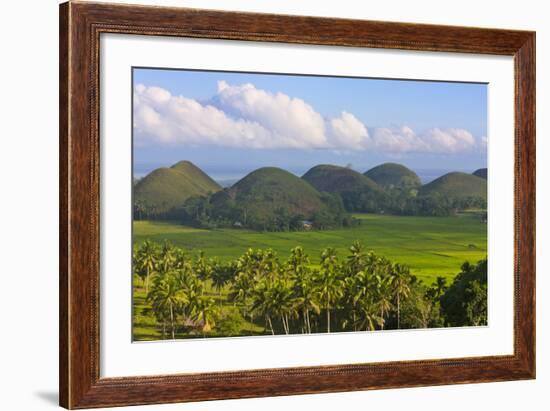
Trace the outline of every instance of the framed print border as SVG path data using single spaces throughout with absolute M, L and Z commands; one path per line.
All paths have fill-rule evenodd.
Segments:
M 60 5 L 60 331 L 60 405 L 67 408 L 84 408 L 329 392 L 528 379 L 535 378 L 535 32 L 325 18 L 225 12 L 178 8 L 70 2 Z M 99 63 L 101 33 L 110 33 L 272 42 L 444 52 L 475 53 L 514 56 L 515 89 L 514 266 L 514 355 L 469 358 L 408 361 L 202 373 L 136 377 L 100 378 L 99 283 L 100 222 L 99 147 Z

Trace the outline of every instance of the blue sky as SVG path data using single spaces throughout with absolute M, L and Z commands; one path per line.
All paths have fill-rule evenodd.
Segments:
M 468 171 L 486 166 L 487 104 L 487 88 L 486 84 L 354 78 L 147 69 L 134 69 L 134 168 L 136 175 L 142 175 L 159 166 L 168 166 L 179 160 L 190 160 L 218 179 L 239 177 L 260 166 L 278 166 L 299 174 L 318 163 L 350 164 L 360 172 L 385 161 L 400 162 L 416 170 L 457 170 Z

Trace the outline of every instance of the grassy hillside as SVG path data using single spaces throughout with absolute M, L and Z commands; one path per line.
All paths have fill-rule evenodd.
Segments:
M 421 184 L 421 180 L 415 172 L 400 164 L 394 163 L 385 163 L 372 168 L 363 174 L 368 177 L 379 185 L 387 188 L 402 187 L 419 187 Z
M 202 196 L 221 190 L 220 186 L 205 173 L 189 161 L 181 161 L 168 168 L 160 168 L 153 171 L 142 179 L 135 185 L 134 192 L 134 204 L 138 204 L 152 214 L 162 214 L 176 207 L 181 207 L 187 198 L 195 196 Z
M 362 212 L 378 212 L 385 207 L 387 201 L 387 197 L 382 188 L 368 177 L 351 169 L 343 167 L 331 165 L 319 165 L 310 169 L 302 178 L 320 191 L 337 194 L 341 197 L 346 210 L 351 212 L 355 211 Z
M 374 191 L 379 192 L 380 188 L 376 183 L 369 178 L 351 169 L 333 165 L 317 165 L 305 173 L 302 178 L 320 191 L 335 193 L 339 193 L 355 191 Z
M 219 192 L 212 196 L 211 203 L 214 210 L 214 215 L 221 215 L 233 220 L 238 220 L 245 226 L 261 227 L 275 223 L 277 219 L 287 220 L 293 218 L 310 219 L 319 213 L 330 211 L 327 203 L 319 192 L 307 182 L 284 170 L 273 167 L 265 167 L 254 171 L 246 176 L 231 187 Z
M 427 195 L 438 194 L 442 196 L 450 198 L 479 197 L 485 199 L 487 198 L 487 181 L 477 176 L 460 172 L 451 172 L 425 185 L 420 188 L 419 195 Z
M 310 185 L 304 182 L 294 175 L 284 170 L 273 167 L 265 167 L 254 171 L 246 176 L 231 187 L 227 193 L 232 200 L 237 204 L 243 207 L 247 207 L 268 213 L 278 209 L 283 208 L 294 214 L 303 214 L 306 216 L 310 216 L 323 208 L 320 193 Z
M 474 175 L 484 179 L 487 180 L 487 168 L 481 168 L 471 173 Z
M 208 256 L 217 257 L 224 261 L 230 261 L 240 256 L 249 248 L 272 248 L 283 258 L 287 258 L 291 248 L 301 245 L 314 261 L 318 260 L 321 249 L 330 246 L 336 248 L 340 256 L 345 255 L 350 244 L 357 240 L 363 243 L 366 249 L 374 251 L 378 254 L 410 266 L 413 273 L 430 285 L 438 275 L 450 278 L 456 274 L 464 261 L 475 262 L 485 257 L 487 250 L 487 225 L 480 223 L 480 214 L 471 212 L 449 217 L 418 217 L 365 214 L 355 214 L 354 217 L 362 220 L 362 224 L 355 227 L 320 231 L 272 232 L 263 232 L 229 228 L 209 230 L 191 228 L 176 223 L 141 221 L 134 222 L 134 242 L 140 244 L 147 239 L 160 243 L 166 239 L 177 246 L 187 249 L 191 252 L 205 251 Z

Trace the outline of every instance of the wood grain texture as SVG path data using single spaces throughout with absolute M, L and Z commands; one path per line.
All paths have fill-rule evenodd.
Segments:
M 515 74 L 516 78 L 515 109 L 516 157 L 515 188 L 516 195 L 515 202 L 515 222 L 516 230 L 515 247 L 516 297 L 515 304 L 516 316 L 515 320 L 516 354 L 523 362 L 525 367 L 530 367 L 534 376 L 535 372 L 535 309 L 536 259 L 535 252 L 536 216 L 535 149 L 536 145 L 535 98 L 535 35 L 533 34 L 515 54 Z
M 68 391 L 69 380 L 68 343 L 69 334 L 68 323 L 69 289 L 68 284 L 68 212 L 68 165 L 69 157 L 67 152 L 68 142 L 68 109 L 70 104 L 68 96 L 68 27 L 68 4 L 62 4 L 60 8 L 59 29 L 59 57 L 60 61 L 59 74 L 59 144 L 60 148 L 59 159 L 59 183 L 60 187 L 59 196 L 59 299 L 60 306 L 59 323 L 60 354 L 59 359 L 59 398 L 61 404 L 69 404 Z
M 267 396 L 511 380 L 535 378 L 535 36 L 534 32 L 290 16 L 152 7 L 71 2 L 60 5 L 60 404 L 68 409 Z M 483 53 L 515 56 L 515 104 L 516 162 L 515 169 L 515 278 L 514 355 L 508 356 L 293 368 L 148 377 L 100 378 L 99 367 L 99 120 L 99 50 L 101 33 L 119 33 L 326 45 L 398 49 L 443 52 Z

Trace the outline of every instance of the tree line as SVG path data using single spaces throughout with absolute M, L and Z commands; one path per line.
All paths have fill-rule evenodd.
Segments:
M 346 210 L 340 196 L 335 193 L 326 193 L 322 192 L 321 199 L 326 208 L 307 216 L 299 212 L 290 212 L 287 207 L 282 206 L 269 211 L 257 206 L 244 207 L 218 200 L 225 195 L 217 192 L 218 201 L 213 201 L 212 196 L 194 196 L 189 198 L 179 207 L 172 208 L 168 211 L 158 211 L 163 210 L 167 207 L 161 204 L 158 208 L 140 201 L 135 201 L 133 213 L 136 220 L 174 220 L 190 226 L 207 229 L 220 228 L 230 228 L 241 227 L 261 231 L 277 232 L 282 231 L 300 231 L 306 229 L 313 229 L 320 230 L 333 228 L 346 227 L 359 224 L 358 220 L 353 218 Z M 254 204 L 254 200 L 250 200 L 249 204 Z
M 476 264 L 464 263 L 460 272 L 449 286 L 442 276 L 429 286 L 416 278 L 407 266 L 377 255 L 355 242 L 343 258 L 339 258 L 335 249 L 329 247 L 322 250 L 319 260 L 314 265 L 301 246 L 293 248 L 287 260 L 281 260 L 273 250 L 250 249 L 234 261 L 223 263 L 200 252 L 194 256 L 166 242 L 161 245 L 146 241 L 134 249 L 133 258 L 134 273 L 141 278 L 147 301 L 164 339 L 179 336 L 214 336 L 245 335 L 240 328 L 245 321 L 261 326 L 266 334 L 285 334 L 442 327 L 449 326 L 474 326 L 487 324 L 487 259 L 480 261 Z M 237 316 L 228 314 L 227 307 L 236 307 Z
M 319 212 L 307 218 L 299 213 L 291 213 L 283 207 L 275 210 L 270 214 L 235 206 L 231 207 L 226 203 L 220 205 L 212 201 L 211 196 L 197 196 L 189 198 L 180 206 L 167 211 L 160 212 L 154 207 L 138 201 L 134 205 L 134 218 L 138 220 L 147 219 L 161 219 L 178 220 L 185 224 L 202 228 L 224 228 L 239 226 L 262 231 L 299 231 L 304 229 L 304 220 L 311 224 L 311 228 L 319 230 L 342 227 L 348 227 L 360 224 L 350 213 L 360 212 L 410 216 L 421 216 L 442 217 L 451 216 L 463 210 L 474 209 L 487 210 L 487 200 L 477 196 L 451 197 L 435 193 L 417 196 L 415 189 L 404 187 L 396 187 L 382 192 L 359 192 L 321 193 L 323 200 L 328 206 L 327 210 Z
M 353 212 L 385 213 L 395 215 L 422 216 L 444 217 L 453 215 L 461 211 L 469 209 L 487 209 L 487 203 L 484 198 L 476 196 L 448 196 L 435 192 L 428 194 L 418 195 L 418 188 L 402 185 L 389 188 L 382 192 L 348 192 L 340 193 L 345 210 Z

